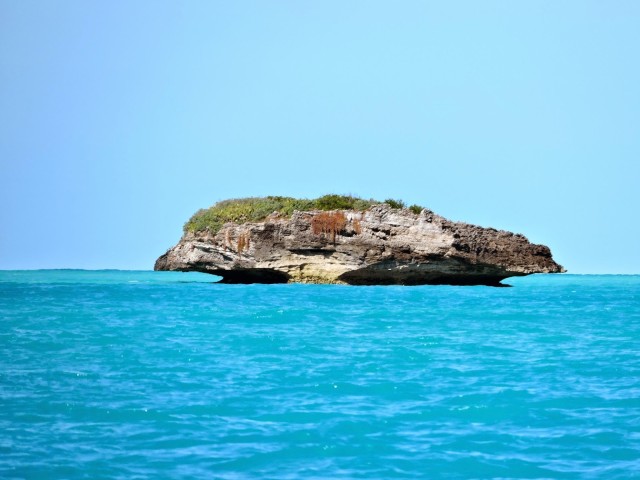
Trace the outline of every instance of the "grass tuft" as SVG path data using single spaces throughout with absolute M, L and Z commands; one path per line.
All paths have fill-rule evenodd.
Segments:
M 395 209 L 401 209 L 405 208 L 405 204 L 402 200 L 388 199 L 387 199 L 383 202 L 387 204 L 392 208 Z

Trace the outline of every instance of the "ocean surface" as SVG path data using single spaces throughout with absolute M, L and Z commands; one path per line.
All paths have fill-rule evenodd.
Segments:
M 294 285 L 217 285 L 208 275 L 164 272 L 62 271 L 0 271 L 0 478 L 74 479 L 213 478 L 228 479 L 389 478 L 640 478 L 640 276 L 543 275 L 507 280 L 514 288 L 430 286 L 418 287 L 366 287 Z

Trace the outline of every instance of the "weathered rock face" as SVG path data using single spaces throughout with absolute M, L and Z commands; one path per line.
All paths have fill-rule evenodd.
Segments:
M 506 277 L 542 273 L 564 272 L 563 268 L 553 260 L 548 246 L 532 244 L 522 235 L 450 221 L 425 209 L 418 215 L 407 209 L 394 209 L 383 203 L 364 212 L 348 211 L 320 212 L 295 212 L 289 219 L 273 215 L 262 222 L 239 224 L 228 223 L 215 235 L 206 232 L 186 233 L 177 245 L 156 260 L 155 270 L 199 271 L 221 276 L 224 283 L 342 283 L 358 285 L 391 284 L 414 285 L 424 284 L 497 285 Z

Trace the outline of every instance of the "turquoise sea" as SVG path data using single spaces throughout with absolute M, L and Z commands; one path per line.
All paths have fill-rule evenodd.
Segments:
M 430 286 L 418 287 L 364 287 L 296 285 L 218 285 L 207 275 L 163 272 L 63 271 L 0 271 L 0 478 L 74 479 L 211 478 L 229 479 L 388 478 L 640 478 L 640 276 L 543 275 L 507 280 L 514 288 Z

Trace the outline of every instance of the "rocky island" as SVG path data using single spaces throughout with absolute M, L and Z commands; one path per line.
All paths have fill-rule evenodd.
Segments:
M 225 200 L 195 214 L 185 225 L 184 234 L 179 243 L 157 259 L 154 270 L 196 271 L 221 276 L 223 283 L 336 283 L 358 285 L 419 285 L 424 284 L 489 285 L 498 286 L 504 278 L 539 273 L 557 273 L 566 271 L 553 260 L 549 247 L 530 243 L 524 235 L 447 220 L 426 208 L 415 205 L 408 207 L 398 200 L 375 201 L 340 195 L 326 195 L 314 200 L 303 200 L 286 197 L 272 197 Z

